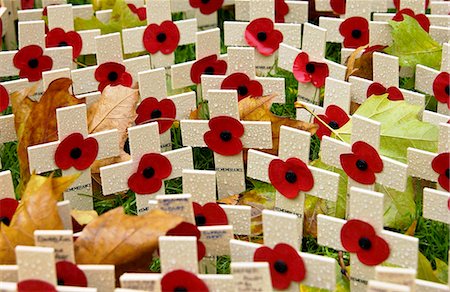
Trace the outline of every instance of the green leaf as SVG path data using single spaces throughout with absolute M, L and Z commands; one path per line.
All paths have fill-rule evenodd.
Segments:
M 367 99 L 358 109 L 355 114 L 372 119 L 381 123 L 381 136 L 380 153 L 385 156 L 401 162 L 406 163 L 407 148 L 412 147 L 431 152 L 437 152 L 438 131 L 438 127 L 432 124 L 420 121 L 418 118 L 421 110 L 419 106 L 412 105 L 404 101 L 389 101 L 384 94 L 383 96 L 373 96 Z M 350 141 L 352 122 L 350 121 L 336 132 L 347 142 Z
M 431 264 L 425 256 L 420 252 L 419 251 L 418 267 L 417 274 L 417 278 L 420 279 L 433 282 L 441 283 L 437 277 L 435 275 L 431 266 Z
M 417 64 L 419 64 L 439 70 L 442 56 L 442 46 L 431 37 L 419 24 L 414 18 L 404 15 L 404 20 L 400 22 L 392 21 L 388 21 L 392 29 L 391 33 L 393 41 L 392 45 L 384 50 L 389 54 L 399 57 L 400 66 L 410 67 L 415 68 Z
M 434 271 L 435 276 L 443 283 L 447 283 L 448 281 L 448 264 L 438 258 L 435 258 L 436 268 Z

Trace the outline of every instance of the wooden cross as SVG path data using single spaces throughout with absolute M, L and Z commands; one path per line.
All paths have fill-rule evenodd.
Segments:
M 174 178 L 181 177 L 183 169 L 193 169 L 193 164 L 192 149 L 188 147 L 166 152 L 160 154 L 161 150 L 159 137 L 158 124 L 155 122 L 147 124 L 141 125 L 128 128 L 128 135 L 129 139 L 131 160 L 106 166 L 100 168 L 100 175 L 102 179 L 102 184 L 103 194 L 107 195 L 125 191 L 130 189 L 129 181 L 133 175 L 137 176 L 141 175 L 146 178 L 152 178 L 158 170 L 154 168 L 156 165 L 140 170 L 139 166 L 147 161 L 147 157 L 156 157 L 163 160 L 167 159 L 171 168 L 168 176 L 161 178 L 163 184 L 156 191 L 148 193 L 140 193 L 136 194 L 136 202 L 138 214 L 143 214 L 149 210 L 149 206 L 148 202 L 152 197 L 147 195 L 156 194 L 165 194 L 164 181 Z
M 288 13 L 283 16 L 284 20 L 279 22 L 284 23 L 293 23 L 302 24 L 308 21 L 308 10 L 309 6 L 307 1 L 286 1 L 282 1 L 287 5 L 288 9 Z M 235 16 L 236 20 L 241 21 L 249 21 L 251 13 L 250 10 L 251 2 L 256 0 L 235 0 Z M 275 16 L 275 21 L 278 22 L 276 18 Z M 276 10 L 274 6 L 275 12 L 276 16 Z
M 111 130 L 88 135 L 86 104 L 82 104 L 73 106 L 56 109 L 59 141 L 28 147 L 28 153 L 30 172 L 42 173 L 62 169 L 62 175 L 70 175 L 76 173 L 81 172 L 81 176 L 64 192 L 64 198 L 69 200 L 75 209 L 84 210 L 88 210 L 93 208 L 92 194 L 92 186 L 90 166 L 96 160 L 117 156 L 119 153 L 119 135 L 117 130 Z M 95 156 L 91 156 L 94 152 L 98 152 Z
M 369 252 L 382 252 L 381 249 L 377 250 L 371 250 L 370 244 L 370 240 L 376 240 L 380 241 L 380 237 L 388 244 L 389 250 L 387 253 L 385 261 L 391 264 L 414 269 L 417 269 L 418 263 L 418 246 L 419 240 L 413 237 L 389 231 L 383 229 L 383 216 L 384 210 L 383 206 L 384 194 L 351 186 L 348 202 L 349 208 L 348 221 L 341 219 L 320 214 L 318 216 L 318 244 L 338 250 L 345 250 L 343 245 L 347 245 L 347 239 L 341 240 L 343 237 L 342 229 L 347 227 L 346 223 L 356 220 L 361 220 L 357 224 L 366 226 L 370 225 L 374 230 L 375 234 L 370 234 L 371 239 L 356 233 L 351 235 L 356 239 L 361 236 L 360 240 L 365 237 L 360 244 L 365 244 L 368 238 L 368 245 L 364 245 L 364 251 Z M 352 252 L 350 255 L 350 260 L 352 268 L 350 278 L 352 291 L 365 291 L 368 281 L 374 279 L 375 271 L 375 265 L 365 265 L 362 261 L 367 261 L 362 256 Z
M 124 52 L 127 54 L 146 51 L 143 40 L 145 31 L 156 25 L 161 25 L 164 21 L 172 21 L 170 0 L 156 0 L 154 1 L 147 1 L 147 27 L 138 27 L 122 30 Z M 197 30 L 197 23 L 196 19 L 190 19 L 188 20 L 182 20 L 173 22 L 176 26 L 180 37 L 178 45 L 185 45 L 195 43 L 195 33 Z M 158 51 L 151 55 L 151 62 L 152 68 L 168 67 L 174 64 L 174 52 L 164 54 L 160 51 Z M 167 35 L 162 36 L 160 37 L 166 39 Z
M 219 146 L 228 147 L 226 143 L 232 139 L 237 139 L 242 143 L 242 147 L 249 148 L 253 148 L 268 149 L 272 148 L 272 143 L 271 126 L 270 122 L 239 121 L 239 116 L 237 91 L 229 90 L 209 90 L 208 95 L 210 118 L 219 121 L 224 117 L 228 117 L 233 119 L 243 128 L 243 132 L 240 137 L 229 137 L 230 131 L 234 131 L 233 124 L 229 130 L 223 132 L 224 141 L 221 137 L 217 142 Z M 214 158 L 219 198 L 233 194 L 238 194 L 245 190 L 245 180 L 243 158 L 243 151 L 241 150 L 234 154 L 228 153 L 220 154 L 214 151 Z M 182 120 L 181 125 L 183 144 L 195 147 L 208 147 L 207 143 L 204 138 L 205 133 L 210 133 L 214 135 L 214 129 L 210 128 L 211 122 L 203 120 Z
M 271 183 L 271 172 L 286 172 L 283 176 L 288 176 L 288 172 L 296 173 L 291 170 L 287 171 L 281 168 L 277 170 L 271 168 L 273 162 L 282 160 L 283 165 L 290 159 L 298 159 L 307 165 L 309 160 L 309 155 L 311 135 L 310 133 L 293 128 L 282 126 L 280 129 L 279 152 L 279 157 L 262 152 L 250 149 L 248 153 L 248 161 L 247 176 L 256 179 L 269 183 Z M 313 186 L 307 191 L 298 191 L 297 196 L 291 197 L 277 190 L 275 200 L 275 210 L 295 215 L 297 219 L 295 224 L 296 228 L 297 240 L 290 244 L 297 248 L 301 247 L 302 238 L 304 206 L 305 195 L 307 194 L 332 201 L 336 201 L 338 193 L 339 179 L 339 175 L 333 172 L 326 171 L 312 166 L 307 166 L 308 170 L 311 174 L 313 181 Z M 290 183 L 298 183 L 297 179 L 300 180 L 303 178 L 295 176 L 295 181 Z M 286 177 L 285 183 L 289 184 Z M 274 183 L 276 190 L 278 185 Z M 286 165 L 287 168 L 292 167 Z
M 10 170 L 5 170 L 7 171 L 1 171 L 0 174 L 0 200 L 6 198 L 16 199 L 15 198 L 14 188 L 13 184 Z

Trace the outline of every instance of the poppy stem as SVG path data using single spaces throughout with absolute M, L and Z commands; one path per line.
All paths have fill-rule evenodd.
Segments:
M 74 60 L 74 64 L 75 63 L 79 66 L 84 67 L 88 67 L 88 65 L 82 63 L 77 61 L 78 60 Z
M 295 108 L 302 108 L 309 112 L 312 115 L 320 122 L 326 127 L 338 138 L 342 141 L 345 142 L 343 138 L 332 128 L 316 114 L 304 104 L 302 102 L 298 101 L 297 100 L 294 104 Z

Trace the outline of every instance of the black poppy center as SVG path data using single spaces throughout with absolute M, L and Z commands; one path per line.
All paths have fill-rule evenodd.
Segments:
M 360 159 L 356 161 L 356 166 L 359 170 L 364 171 L 368 168 L 367 162 L 364 160 Z
M 0 222 L 4 223 L 7 227 L 8 226 L 10 225 L 10 218 L 9 218 L 5 216 L 1 217 L 0 218 Z
M 30 59 L 28 62 L 28 66 L 33 69 L 37 68 L 39 66 L 39 62 L 38 59 Z
M 177 292 L 188 292 L 188 289 L 184 287 L 180 286 L 177 287 L 173 289 L 175 290 L 172 291 Z
M 289 170 L 289 171 L 286 172 L 285 177 L 286 181 L 290 183 L 295 183 L 297 180 L 297 176 L 294 172 Z
M 309 63 L 306 65 L 306 69 L 307 73 L 311 74 L 315 72 L 315 65 L 311 63 Z
M 358 39 L 362 36 L 362 34 L 361 30 L 357 29 L 353 29 L 355 30 L 352 30 L 351 34 L 353 38 Z
M 123 151 L 127 153 L 128 154 L 130 154 L 131 151 L 130 150 L 129 138 L 128 137 L 124 144 Z
M 195 221 L 197 226 L 204 226 L 206 223 L 206 217 L 204 215 L 200 214 L 196 216 L 195 217 Z
M 73 159 L 78 159 L 80 158 L 82 154 L 82 150 L 80 148 L 76 147 L 77 148 L 73 148 L 70 153 L 70 157 Z
M 258 32 L 257 35 L 257 39 L 261 42 L 263 42 L 267 40 L 267 36 L 266 32 Z
M 64 41 L 61 41 L 58 45 L 59 47 L 63 47 L 68 46 L 68 43 Z
M 112 82 L 116 81 L 118 78 L 118 73 L 114 71 L 113 71 L 109 73 L 108 76 L 108 80 Z
M 287 272 L 288 268 L 287 264 L 283 261 L 281 260 L 277 260 L 274 264 L 274 269 L 279 273 L 283 274 Z
M 339 126 L 337 122 L 335 121 L 331 121 L 327 124 L 333 129 L 339 129 Z
M 448 95 L 450 95 L 450 85 L 447 85 L 445 88 L 445 93 Z
M 214 67 L 210 66 L 209 66 L 207 67 L 206 67 L 203 73 L 209 75 L 214 75 Z
M 208 4 L 210 1 L 211 0 L 201 0 L 202 4 Z
M 158 42 L 162 43 L 162 42 L 166 41 L 167 37 L 167 35 L 163 32 L 162 32 L 158 34 L 156 38 Z
M 224 131 L 220 133 L 220 139 L 225 142 L 227 142 L 231 140 L 232 139 L 232 135 L 231 132 L 227 131 Z
M 156 119 L 161 117 L 162 116 L 162 112 L 158 109 L 154 109 L 151 114 L 151 119 Z
M 240 96 L 244 96 L 248 94 L 248 88 L 244 85 L 242 85 L 237 88 L 238 93 Z
M 148 167 L 143 170 L 143 176 L 147 179 L 149 179 L 153 177 L 155 173 L 155 172 L 154 168 L 150 167 Z
M 449 180 L 450 178 L 450 168 L 448 168 L 447 170 L 446 168 L 445 175 Z
M 372 244 L 371 243 L 370 239 L 369 239 L 365 237 L 361 237 L 358 242 L 358 243 L 361 248 L 365 250 L 369 250 L 370 249 Z

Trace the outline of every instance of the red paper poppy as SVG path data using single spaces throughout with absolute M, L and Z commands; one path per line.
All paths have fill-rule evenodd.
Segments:
M 183 270 L 174 270 L 164 275 L 161 281 L 161 288 L 162 292 L 184 291 L 189 292 L 208 292 L 209 290 L 206 284 L 199 278 L 194 274 L 190 272 Z
M 227 216 L 224 210 L 216 203 L 207 203 L 203 206 L 193 201 L 193 208 L 195 217 L 195 221 L 197 226 L 208 226 L 223 225 L 227 225 L 228 221 Z
M 356 141 L 352 146 L 352 153 L 342 154 L 340 156 L 340 162 L 343 169 L 349 177 L 358 182 L 362 184 L 369 185 L 375 183 L 376 180 L 375 173 L 380 173 L 383 169 L 383 162 L 375 148 L 368 144 L 362 141 Z
M 135 4 L 130 3 L 126 5 L 128 6 L 128 8 L 135 14 L 137 15 L 140 21 L 143 21 L 147 19 L 147 16 L 146 7 L 139 7 L 139 8 L 134 5 Z
M 450 74 L 447 72 L 442 72 L 437 75 L 437 76 L 433 82 L 433 93 L 435 97 L 439 102 L 443 103 L 447 103 L 448 108 L 450 109 Z
M 5 87 L 1 85 L 0 86 L 0 112 L 1 112 L 7 109 L 9 105 L 9 94 Z
M 269 56 L 279 49 L 279 45 L 283 40 L 283 34 L 278 30 L 274 29 L 274 24 L 272 20 L 268 18 L 259 18 L 250 22 L 245 31 L 245 38 L 249 46 L 255 47 L 257 51 L 261 54 L 265 56 Z
M 400 10 L 400 0 L 393 0 L 394 5 L 397 10 Z M 425 9 L 428 9 L 430 2 L 430 0 L 426 0 L 425 5 Z
M 284 23 L 285 21 L 285 17 L 289 12 L 289 7 L 286 3 L 285 0 L 275 0 L 275 22 L 278 23 Z
M 57 292 L 56 287 L 55 288 L 52 284 L 39 280 L 26 280 L 24 281 L 20 281 L 17 285 L 17 291 L 20 292 L 35 292 L 39 291 L 46 292 Z
M 131 87 L 133 80 L 131 74 L 127 72 L 125 66 L 121 64 L 114 62 L 109 62 L 101 64 L 96 70 L 95 73 L 95 78 L 99 83 L 98 90 L 102 92 L 106 86 L 111 85 L 109 86 L 114 86 L 121 85 L 127 87 Z
M 166 233 L 166 236 L 195 236 L 197 239 L 197 246 L 198 260 L 200 261 L 204 257 L 206 253 L 206 249 L 204 244 L 200 240 L 201 234 L 197 227 L 198 226 L 193 225 L 193 224 L 185 222 L 183 222 L 179 224 L 174 228 L 170 230 Z
M 260 82 L 256 80 L 251 80 L 246 74 L 242 73 L 233 73 L 227 77 L 223 80 L 221 85 L 221 89 L 226 89 L 237 90 L 238 96 L 239 101 L 249 96 L 255 97 L 259 97 L 263 95 L 263 88 Z
M 20 203 L 16 200 L 11 198 L 5 198 L 0 200 L 0 222 L 8 226 L 9 226 L 17 208 L 19 204 Z
M 201 75 L 205 74 L 206 75 L 222 75 L 226 74 L 227 68 L 227 62 L 223 60 L 218 60 L 217 55 L 211 55 L 198 60 L 192 65 L 190 73 L 191 80 L 196 84 L 201 84 Z
M 373 95 L 382 95 L 387 93 L 388 95 L 388 99 L 392 101 L 395 101 L 404 100 L 404 98 L 402 92 L 396 87 L 390 87 L 386 89 L 382 84 L 375 82 L 369 86 L 367 90 L 366 97 L 368 98 Z
M 170 176 L 172 172 L 172 166 L 168 158 L 158 153 L 148 153 L 143 156 L 140 160 L 138 168 L 136 172 L 130 176 L 128 180 L 128 184 L 129 188 L 137 194 L 141 195 L 154 193 L 159 190 L 162 186 L 163 180 Z
M 351 17 L 342 22 L 339 28 L 339 32 L 344 38 L 343 44 L 345 48 L 357 48 L 368 44 L 369 40 L 369 23 L 365 18 L 361 17 Z
M 208 147 L 215 152 L 222 155 L 226 156 L 230 156 L 235 155 L 241 152 L 243 147 L 242 141 L 240 139 L 244 133 L 244 128 L 240 121 L 228 116 L 219 116 L 211 119 L 208 124 L 210 130 L 204 134 L 204 140 Z
M 80 54 L 82 49 L 82 39 L 80 35 L 76 31 L 72 31 L 66 32 L 60 28 L 55 28 L 47 33 L 46 38 L 46 47 L 60 47 L 71 46 L 73 49 L 73 59 L 77 58 Z
M 56 263 L 57 279 L 58 285 L 63 286 L 87 287 L 87 280 L 86 276 L 83 271 L 78 268 L 77 265 L 67 261 L 61 261 Z
M 357 256 L 360 262 L 366 265 L 371 266 L 379 265 L 389 257 L 390 251 L 388 243 L 382 238 L 377 235 L 374 228 L 369 224 L 363 221 L 357 219 L 353 219 L 347 221 L 342 228 L 340 235 L 342 246 L 351 253 L 356 253 Z
M 340 15 L 344 15 L 346 10 L 346 0 L 330 0 L 330 5 L 334 13 Z
M 326 110 L 324 115 L 318 115 L 318 117 L 324 121 L 331 128 L 335 130 L 340 128 L 347 123 L 350 119 L 345 111 L 338 106 L 334 105 L 329 105 Z M 319 128 L 316 133 L 319 139 L 321 140 L 323 136 L 331 136 L 331 130 L 324 125 L 316 118 L 314 118 L 314 123 L 318 124 Z
M 328 77 L 329 73 L 328 65 L 326 63 L 314 62 L 310 62 L 308 54 L 304 52 L 300 52 L 297 56 L 294 62 L 293 67 L 293 72 L 294 76 L 299 82 L 304 83 L 310 83 L 317 88 L 322 87 L 325 83 L 326 78 Z
M 158 124 L 159 128 L 160 135 L 170 129 L 175 119 L 176 115 L 176 107 L 173 101 L 169 99 L 163 99 L 160 101 L 153 97 L 148 97 L 143 100 L 136 110 L 137 116 L 135 123 L 138 125 L 150 122 L 156 120 Z
M 143 44 L 146 49 L 150 54 L 154 54 L 159 51 L 163 54 L 169 54 L 173 53 L 178 46 L 180 39 L 180 33 L 177 26 L 171 21 L 165 21 L 160 24 L 162 25 L 152 24 L 148 25 L 144 32 L 143 39 Z
M 393 21 L 400 22 L 404 20 L 404 15 L 407 15 L 415 19 L 423 29 L 427 32 L 429 32 L 430 22 L 429 18 L 424 14 L 418 14 L 416 15 L 413 10 L 412 10 L 408 8 L 407 9 L 403 9 L 397 12 L 393 18 L 392 19 Z
M 72 167 L 76 169 L 81 171 L 86 169 L 90 167 L 97 157 L 99 148 L 98 143 L 96 139 L 91 137 L 84 139 L 83 135 L 79 133 L 73 133 L 66 137 L 58 146 L 56 150 L 54 158 L 57 166 L 62 170 L 66 170 Z
M 432 167 L 435 172 L 439 174 L 438 181 L 439 185 L 444 189 L 449 192 L 450 192 L 450 152 L 446 152 L 438 155 L 433 159 L 432 163 Z
M 272 249 L 268 247 L 264 246 L 257 249 L 254 254 L 254 262 L 268 262 L 269 264 L 272 283 L 273 288 L 280 290 L 288 289 L 292 282 L 300 283 L 306 277 L 306 270 L 305 265 L 299 253 L 294 248 L 287 244 L 283 243 L 279 243 Z
M 195 8 L 199 8 L 201 13 L 205 15 L 209 15 L 219 10 L 222 6 L 224 2 L 224 0 L 189 0 L 189 3 L 191 7 Z
M 33 9 L 34 7 L 34 0 L 21 0 L 21 9 L 24 10 L 29 9 Z
M 38 81 L 42 79 L 42 72 L 51 70 L 53 65 L 53 61 L 49 56 L 43 55 L 43 50 L 40 46 L 34 45 L 29 45 L 21 49 L 14 55 L 13 62 L 14 66 L 19 70 L 19 74 L 20 78 L 27 78 L 31 82 Z
M 311 190 L 314 185 L 314 179 L 312 174 L 308 167 L 304 162 L 297 158 L 288 158 L 285 163 L 282 159 L 275 159 L 270 162 L 269 167 L 269 178 L 271 183 L 275 188 L 279 192 L 288 199 L 295 199 L 299 194 L 299 192 L 306 192 Z

